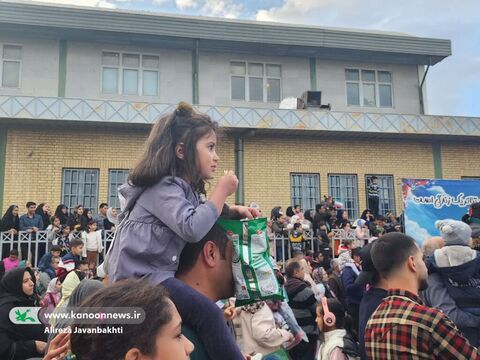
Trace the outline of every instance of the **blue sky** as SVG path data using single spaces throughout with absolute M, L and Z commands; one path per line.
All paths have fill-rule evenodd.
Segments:
M 427 77 L 428 111 L 431 114 L 468 116 L 480 116 L 480 0 L 464 0 L 456 2 L 449 0 L 371 0 L 367 1 L 353 0 L 266 0 L 262 1 L 246 0 L 241 1 L 225 0 L 47 0 L 46 2 L 160 12 L 181 14 L 210 16 L 304 24 L 333 27 L 382 30 L 407 33 L 416 36 L 450 39 L 452 43 L 452 51 L 453 55 L 431 68 Z

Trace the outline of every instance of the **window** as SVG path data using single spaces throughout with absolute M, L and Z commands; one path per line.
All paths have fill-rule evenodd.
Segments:
M 128 170 L 109 170 L 109 183 L 108 198 L 108 202 L 109 206 L 115 208 L 120 209 L 120 205 L 118 195 L 118 187 L 126 183 L 128 174 Z
M 333 198 L 334 200 L 342 203 L 345 210 L 347 210 L 349 217 L 352 221 L 358 218 L 358 198 L 357 179 L 357 175 L 351 175 L 332 174 L 328 175 L 329 193 Z
M 392 81 L 392 74 L 388 71 L 365 70 L 357 69 L 346 69 L 345 71 L 347 98 L 347 105 L 354 106 L 377 107 L 393 107 Z
M 384 215 L 390 212 L 396 213 L 395 204 L 394 181 L 394 176 L 390 175 L 366 175 L 366 192 L 367 206 L 368 204 L 368 186 L 370 185 L 371 179 L 374 176 L 378 177 L 378 184 L 380 191 L 380 197 L 379 210 L 380 214 Z
M 159 56 L 112 52 L 102 52 L 102 93 L 107 94 L 141 95 L 146 96 L 158 96 L 159 60 Z
M 253 63 L 247 62 L 231 62 L 231 96 L 232 100 L 238 100 L 264 102 L 279 102 L 281 99 L 281 66 L 274 64 Z
M 300 204 L 304 211 L 311 209 L 315 209 L 316 204 L 320 202 L 319 174 L 300 174 L 291 174 L 291 197 L 292 205 Z
M 98 196 L 98 188 L 99 170 L 95 169 L 63 169 L 62 199 L 64 204 L 70 209 L 80 204 L 87 208 L 91 209 L 95 212 L 97 208 Z
M 3 45 L 2 58 L 2 72 L 1 81 L 2 87 L 20 88 L 21 69 L 22 51 L 22 47 L 14 45 Z

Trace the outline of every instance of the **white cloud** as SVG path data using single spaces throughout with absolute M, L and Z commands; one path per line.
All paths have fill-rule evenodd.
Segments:
M 114 3 L 110 2 L 107 0 L 33 0 L 33 1 L 59 4 L 68 5 L 86 6 L 97 7 L 110 8 L 114 8 L 116 7 Z
M 228 0 L 206 0 L 201 10 L 204 15 L 211 16 L 216 16 L 228 18 L 238 18 L 240 15 L 244 5 L 236 4 L 232 1 Z
M 405 220 L 405 226 L 406 234 L 412 237 L 421 245 L 424 241 L 432 236 L 427 230 L 423 228 L 416 222 L 407 218 Z
M 442 186 L 435 185 L 427 189 L 427 191 L 437 194 L 437 193 L 442 194 L 447 194 Z
M 198 1 L 196 0 L 175 0 L 175 4 L 179 9 L 183 9 L 194 8 L 198 6 Z
M 332 27 L 367 29 L 407 33 L 415 36 L 451 39 L 453 55 L 432 67 L 427 75 L 428 113 L 435 114 L 480 116 L 480 103 L 477 96 L 480 91 L 480 55 L 478 17 L 480 10 L 480 2 L 476 0 L 463 0 L 460 5 L 449 0 L 404 0 L 400 2 L 373 0 L 367 2 L 350 0 L 283 0 L 281 6 L 258 10 L 255 17 L 262 21 L 274 21 Z

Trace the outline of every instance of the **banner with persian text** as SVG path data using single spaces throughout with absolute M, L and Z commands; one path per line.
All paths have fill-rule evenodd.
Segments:
M 445 219 L 451 219 L 460 220 L 468 211 L 469 206 L 473 203 L 480 202 L 480 180 L 453 180 L 431 179 L 402 179 L 402 192 L 405 209 L 405 230 L 406 234 L 413 237 L 421 245 L 425 239 L 434 236 L 440 236 L 439 232 L 435 227 L 435 221 Z

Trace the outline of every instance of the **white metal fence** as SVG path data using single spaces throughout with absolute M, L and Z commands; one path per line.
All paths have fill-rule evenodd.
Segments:
M 12 249 L 17 249 L 19 253 L 19 259 L 24 260 L 30 260 L 33 267 L 37 267 L 39 260 L 52 246 L 51 242 L 48 238 L 48 231 L 41 231 L 34 233 L 29 233 L 21 230 L 17 235 L 7 232 L 0 232 L 0 250 L 4 255 Z M 108 230 L 104 230 L 102 233 L 102 241 L 104 249 L 104 254 L 107 251 L 113 239 L 114 231 Z M 80 232 L 75 232 L 70 235 L 72 235 L 71 239 L 76 238 L 80 238 Z

